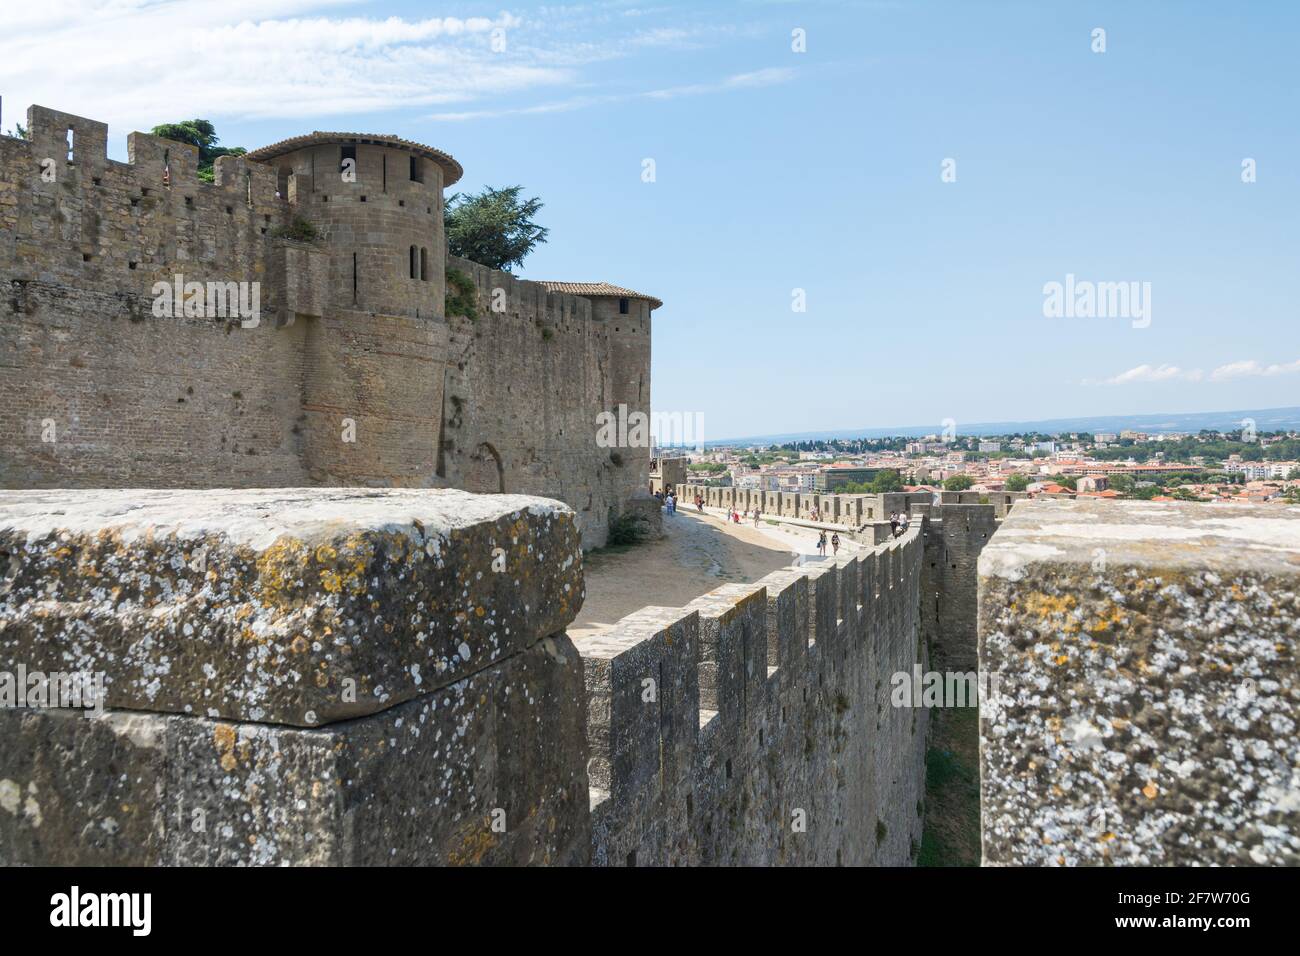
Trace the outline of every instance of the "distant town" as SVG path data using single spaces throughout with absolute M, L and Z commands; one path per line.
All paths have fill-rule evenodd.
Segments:
M 687 457 L 689 481 L 700 484 L 773 491 L 847 493 L 878 493 L 896 491 L 1026 492 L 1031 496 L 1164 501 L 1300 503 L 1300 431 L 1257 432 L 1248 428 L 1235 431 L 1202 430 L 1196 433 L 1097 432 L 1011 434 L 1002 436 L 941 436 L 814 440 L 765 445 L 712 446 L 693 453 L 664 449 L 661 454 Z

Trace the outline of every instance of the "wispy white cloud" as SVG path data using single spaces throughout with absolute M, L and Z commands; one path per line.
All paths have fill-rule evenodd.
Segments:
M 1198 381 L 1203 377 L 1200 369 L 1185 370 L 1176 365 L 1162 364 L 1158 365 L 1142 364 L 1112 377 L 1101 379 L 1085 379 L 1083 385 L 1120 385 L 1181 380 L 1188 381 Z
M 663 99 L 683 96 L 707 94 L 742 89 L 770 86 L 787 82 L 794 78 L 796 71 L 792 68 L 766 68 L 756 71 L 732 75 L 719 82 L 713 83 L 684 85 L 649 91 L 643 95 L 653 98 Z
M 428 118 L 436 121 L 451 122 L 509 116 L 563 112 L 605 104 L 640 99 L 661 99 L 729 92 L 774 85 L 791 81 L 797 76 L 795 69 L 774 68 L 730 76 L 713 83 L 684 85 L 635 93 L 581 96 L 529 106 L 499 109 L 433 113 Z
M 1286 363 L 1265 364 L 1254 360 L 1245 360 L 1222 365 L 1211 371 L 1210 380 L 1218 382 L 1245 377 L 1271 377 L 1281 375 L 1300 373 L 1300 360 Z
M 1157 365 L 1143 364 L 1111 377 L 1099 379 L 1090 378 L 1082 380 L 1084 385 L 1120 385 L 1174 381 L 1208 381 L 1218 383 L 1240 378 L 1255 377 L 1270 377 L 1292 374 L 1300 374 L 1300 359 L 1291 362 L 1281 363 L 1264 363 L 1254 360 L 1243 360 L 1218 366 L 1207 375 L 1200 369 L 1183 369 L 1176 365 L 1164 364 Z
M 492 17 L 406 19 L 395 17 L 332 16 L 340 0 L 227 0 L 57 0 L 18 8 L 21 29 L 6 32 L 4 57 L 0 57 L 0 87 L 6 91 L 6 105 L 40 103 L 129 127 L 192 115 L 259 117 L 305 117 L 468 100 L 480 96 L 567 85 L 577 78 L 572 69 L 494 53 L 491 44 L 494 31 L 509 33 L 522 27 L 522 19 L 505 12 Z
M 578 109 L 625 95 L 600 89 L 584 67 L 656 51 L 700 49 L 746 34 L 747 27 L 718 22 L 705 11 L 670 12 L 620 3 L 592 3 L 474 17 L 433 16 L 421 18 L 369 15 L 375 7 L 352 0 L 47 0 L 6 8 L 4 54 L 0 59 L 0 89 L 5 92 L 6 126 L 33 102 L 108 121 L 115 134 L 185 116 L 297 119 L 425 106 L 464 106 L 438 118 L 454 119 Z M 653 91 L 655 96 L 689 95 L 781 81 L 761 70 L 712 84 Z M 527 105 L 541 96 L 554 102 Z

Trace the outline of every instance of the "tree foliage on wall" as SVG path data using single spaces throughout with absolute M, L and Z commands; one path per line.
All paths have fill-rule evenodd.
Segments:
M 478 319 L 477 289 L 473 279 L 461 270 L 452 268 L 446 270 L 445 315 L 450 316 L 462 316 L 473 321 Z
M 204 119 L 195 119 L 163 124 L 153 127 L 152 134 L 159 137 L 195 146 L 199 151 L 198 178 L 203 181 L 214 182 L 214 163 L 216 158 L 227 155 L 235 156 L 244 155 L 248 151 L 242 147 L 223 147 L 217 146 L 219 139 L 211 122 Z
M 485 187 L 481 193 L 468 195 L 454 194 L 446 201 L 445 228 L 449 253 L 495 269 L 508 270 L 513 266 L 519 266 L 535 247 L 546 241 L 549 230 L 537 224 L 533 218 L 543 206 L 539 198 L 521 199 L 522 185 L 501 188 Z

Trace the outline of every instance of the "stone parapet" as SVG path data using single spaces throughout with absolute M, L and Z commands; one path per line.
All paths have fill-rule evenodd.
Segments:
M 280 489 L 196 492 L 154 491 L 0 492 L 0 672 L 99 673 L 105 689 L 103 716 L 49 706 L 0 707 L 0 864 L 178 864 L 582 863 L 590 854 L 581 661 L 563 632 L 582 602 L 581 558 L 573 513 L 558 502 L 512 495 L 480 496 L 446 490 Z
M 1297 664 L 1300 611 L 1300 507 L 1064 501 L 1018 503 L 979 558 L 979 659 L 992 691 L 982 701 L 980 726 L 983 850 L 985 864 L 1070 865 L 1300 864 L 1300 676 Z
M 645 608 L 600 634 L 575 640 L 586 673 L 592 790 L 593 862 L 602 865 L 908 864 L 919 851 L 927 714 L 923 709 L 892 707 L 892 676 L 926 663 L 918 615 L 922 552 L 919 526 L 876 548 L 811 566 L 778 571 L 753 584 L 727 584 L 681 608 Z

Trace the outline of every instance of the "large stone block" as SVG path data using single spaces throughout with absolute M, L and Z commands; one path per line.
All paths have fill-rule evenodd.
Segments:
M 108 707 L 308 726 L 381 711 L 481 670 L 566 627 L 580 609 L 583 593 L 578 535 L 571 510 L 555 501 L 511 495 L 478 496 L 451 490 L 281 489 L 190 492 L 156 490 L 0 491 L 0 669 L 103 672 Z
M 1300 682 L 1297 664 L 1300 611 L 1300 507 L 1075 501 L 1019 502 L 979 558 L 979 657 L 992 686 L 981 705 L 983 859 L 989 864 L 1300 864 Z
M 93 719 L 69 710 L 0 709 L 0 865 L 345 865 L 586 864 L 591 845 L 581 707 L 583 663 L 568 639 L 559 634 L 442 689 L 370 716 L 315 729 L 216 721 L 190 716 L 114 711 Z

